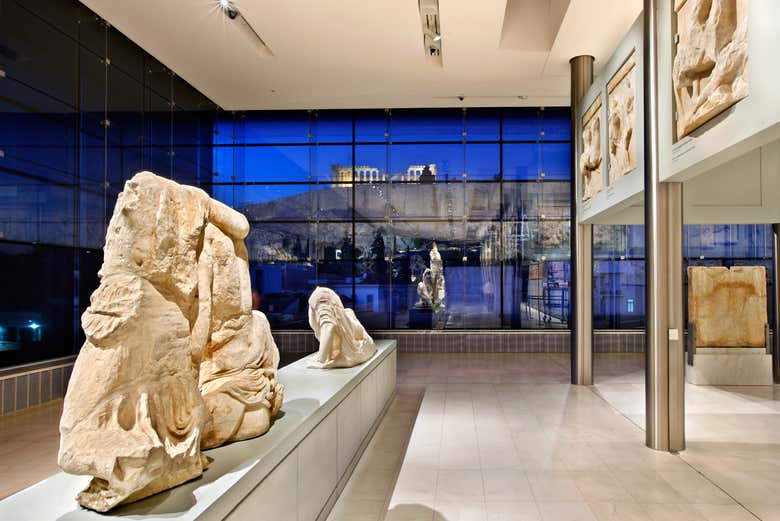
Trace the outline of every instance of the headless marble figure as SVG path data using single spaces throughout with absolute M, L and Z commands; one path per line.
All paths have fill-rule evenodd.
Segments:
M 376 347 L 374 341 L 368 334 L 351 309 L 344 308 L 338 295 L 329 288 L 317 287 L 309 298 L 309 322 L 319 342 L 319 349 L 309 362 L 309 367 L 324 368 L 351 367 L 364 362 L 373 356 L 376 352 Z
M 99 287 L 95 291 L 81 321 L 87 339 L 79 354 L 66 393 L 60 425 L 59 466 L 68 473 L 94 477 L 77 499 L 83 506 L 103 512 L 172 487 L 201 475 L 208 462 L 200 449 L 264 433 L 271 415 L 280 407 L 283 389 L 274 379 L 279 357 L 264 316 L 252 313 L 244 239 L 250 229 L 245 217 L 198 190 L 143 171 L 127 182 L 118 200 L 108 227 Z

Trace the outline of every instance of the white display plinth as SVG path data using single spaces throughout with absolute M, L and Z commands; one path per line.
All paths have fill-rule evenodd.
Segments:
M 690 384 L 701 385 L 745 386 L 762 385 L 773 385 L 772 364 L 772 355 L 767 353 L 766 348 L 705 348 L 697 347 L 693 357 L 693 365 L 686 365 L 686 379 Z
M 327 370 L 306 368 L 307 358 L 280 369 L 277 377 L 285 387 L 285 397 L 281 411 L 268 433 L 258 438 L 234 443 L 204 452 L 212 461 L 202 477 L 135 503 L 120 507 L 107 514 L 101 514 L 81 508 L 73 498 L 89 483 L 90 477 L 59 473 L 0 502 L 0 519 L 10 521 L 70 520 L 74 521 L 103 519 L 111 517 L 139 520 L 229 520 L 249 519 L 291 521 L 324 519 L 344 485 L 394 393 L 396 372 L 396 341 L 377 340 L 377 354 L 363 364 L 352 368 Z

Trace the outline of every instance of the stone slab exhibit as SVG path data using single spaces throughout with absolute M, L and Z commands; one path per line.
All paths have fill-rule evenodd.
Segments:
M 766 269 L 762 266 L 704 267 L 692 266 L 688 268 L 689 304 L 689 360 L 686 369 L 686 381 L 698 385 L 773 385 L 772 356 L 768 349 Z
M 765 347 L 766 343 L 765 329 L 767 321 L 766 269 L 761 266 L 705 267 L 692 265 L 688 270 L 688 307 L 689 323 L 695 325 L 695 347 Z
M 676 0 L 675 7 L 679 40 L 673 65 L 672 77 L 677 117 L 677 139 L 686 136 L 749 94 L 748 55 L 748 0 Z
M 580 174 L 582 178 L 582 198 L 584 202 L 588 200 L 601 191 L 603 183 L 602 176 L 601 115 L 602 101 L 599 95 L 582 117 L 582 141 L 583 151 L 580 156 Z
M 636 79 L 636 52 L 634 51 L 607 84 L 608 108 L 608 149 L 609 157 L 608 178 L 610 186 L 636 168 Z
M 37 521 L 55 519 L 74 521 L 101 520 L 112 517 L 142 521 L 213 521 L 227 519 L 271 519 L 275 521 L 315 520 L 325 517 L 382 417 L 395 389 L 396 365 L 396 341 L 377 340 L 377 354 L 363 364 L 350 368 L 325 371 L 308 367 L 306 358 L 278 370 L 277 381 L 285 387 L 284 414 L 275 419 L 273 427 L 264 436 L 207 450 L 203 453 L 212 461 L 201 477 L 157 495 L 114 509 L 107 515 L 80 507 L 73 497 L 91 481 L 89 477 L 60 473 L 0 501 L 0 520 Z
M 87 339 L 80 351 L 66 393 L 60 425 L 59 466 L 68 473 L 94 477 L 77 498 L 82 505 L 101 512 L 160 492 L 200 476 L 209 463 L 200 450 L 265 434 L 282 402 L 283 388 L 275 378 L 280 357 L 264 315 L 253 310 L 245 239 L 250 227 L 245 217 L 194 187 L 185 186 L 144 171 L 126 182 L 108 226 L 99 287 L 93 294 L 81 322 Z

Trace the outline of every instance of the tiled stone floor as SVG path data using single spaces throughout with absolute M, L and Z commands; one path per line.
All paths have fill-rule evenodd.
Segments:
M 597 355 L 595 362 L 597 386 L 589 389 L 569 386 L 569 355 L 487 354 L 462 355 L 399 354 L 398 393 L 329 517 L 330 521 L 418 520 L 422 521 L 597 520 L 682 520 L 687 521 L 780 520 L 780 402 L 776 388 L 687 388 L 688 416 L 688 449 L 677 456 L 644 448 L 642 355 Z M 56 473 L 57 427 L 62 401 L 0 417 L 0 498 Z
M 765 521 L 780 521 L 780 386 L 733 386 L 725 387 L 686 385 L 686 450 L 679 453 L 681 459 L 719 488 L 726 492 L 756 516 Z M 644 427 L 644 358 L 640 355 L 613 355 L 595 359 L 594 366 L 596 375 L 595 390 L 624 415 L 639 426 Z
M 500 521 L 519 520 L 552 521 L 632 521 L 709 521 L 776 520 L 774 487 L 780 476 L 770 459 L 780 456 L 780 446 L 763 445 L 764 454 L 743 472 L 730 455 L 720 470 L 713 471 L 699 460 L 708 458 L 695 439 L 683 456 L 653 451 L 644 447 L 642 368 L 642 355 L 605 355 L 596 357 L 597 381 L 602 384 L 591 389 L 569 386 L 568 355 L 404 355 L 399 358 L 398 394 L 328 520 Z M 732 396 L 730 389 L 707 389 L 701 394 L 689 391 L 694 425 L 699 406 L 719 411 L 719 405 L 742 401 Z M 763 493 L 773 494 L 767 503 L 740 504 L 740 488 L 755 497 Z M 729 436 L 738 439 L 752 436 L 747 428 L 731 420 Z M 773 433 L 759 428 L 755 435 L 767 442 Z M 775 430 L 774 439 L 780 444 L 780 430 Z
M 62 409 L 62 400 L 55 400 L 32 408 L 0 416 L 0 499 L 25 488 L 59 471 L 56 463 L 59 439 L 58 425 Z

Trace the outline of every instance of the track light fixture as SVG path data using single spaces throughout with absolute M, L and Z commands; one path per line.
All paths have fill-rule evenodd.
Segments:
M 218 0 L 219 6 L 224 13 L 231 19 L 234 19 L 239 16 L 239 12 L 233 3 L 229 0 Z
M 262 56 L 274 56 L 270 49 L 259 35 L 249 23 L 247 19 L 243 16 L 232 0 L 217 0 L 217 6 L 230 20 L 234 20 L 238 23 L 240 30 L 247 34 L 247 36 L 255 40 L 257 49 Z

